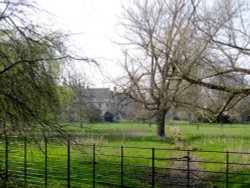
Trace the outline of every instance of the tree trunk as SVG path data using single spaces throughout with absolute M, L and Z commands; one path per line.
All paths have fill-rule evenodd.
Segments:
M 157 129 L 157 136 L 160 137 L 165 137 L 165 116 L 167 112 L 167 110 L 159 110 L 157 113 L 156 117 Z

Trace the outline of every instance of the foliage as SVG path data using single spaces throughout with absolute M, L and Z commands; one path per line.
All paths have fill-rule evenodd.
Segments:
M 232 122 L 229 115 L 222 114 L 218 119 L 218 123 L 224 123 L 229 124 L 227 123 L 232 123 Z
M 46 122 L 54 118 L 54 114 L 59 103 L 58 96 L 58 90 L 56 80 L 54 79 L 56 75 L 52 70 L 53 66 L 56 66 L 56 62 L 45 62 L 41 59 L 53 59 L 54 57 L 53 50 L 47 45 L 46 41 L 40 41 L 40 43 L 30 41 L 28 42 L 23 39 L 17 38 L 6 40 L 6 36 L 2 36 L 0 45 L 0 49 L 2 56 L 0 63 L 2 68 L 0 76 L 1 89 L 0 93 L 1 107 L 1 123 L 16 124 L 29 122 L 30 123 Z
M 66 85 L 61 85 L 63 86 L 59 86 L 59 103 L 57 115 L 56 119 L 59 121 L 66 121 L 68 120 L 68 116 L 70 109 L 71 102 L 74 95 L 72 88 Z
M 48 28 L 43 28 L 34 24 L 33 13 L 38 16 L 41 11 L 33 2 L 24 0 L 8 0 L 0 2 L 0 22 L 1 26 L 0 31 L 0 115 L 0 123 L 6 134 L 8 130 L 7 127 L 20 133 L 25 134 L 32 134 L 34 129 L 38 128 L 45 133 L 49 133 L 51 129 L 57 129 L 59 132 L 60 125 L 55 125 L 52 121 L 56 116 L 60 102 L 64 102 L 65 99 L 58 97 L 63 93 L 62 89 L 58 87 L 58 79 L 61 68 L 61 64 L 73 58 L 72 54 L 69 54 L 62 41 L 63 35 L 57 32 L 48 32 Z
M 113 122 L 113 114 L 111 112 L 107 111 L 108 112 L 105 112 L 104 116 L 104 120 L 107 122 Z
M 96 107 L 94 106 L 96 105 L 91 104 L 89 105 L 86 106 L 86 107 L 83 115 L 84 119 L 91 123 L 100 122 L 101 120 L 101 110 Z

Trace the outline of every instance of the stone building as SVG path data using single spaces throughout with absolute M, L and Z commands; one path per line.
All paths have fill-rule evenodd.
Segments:
M 131 99 L 127 98 L 124 94 L 117 92 L 115 88 L 112 92 L 109 88 L 84 88 L 83 90 L 85 101 L 86 103 L 90 103 L 94 105 L 95 105 L 95 107 L 101 110 L 103 116 L 106 112 L 108 112 L 112 113 L 114 118 L 117 119 L 123 118 L 130 119 L 131 116 L 133 112 L 133 103 Z

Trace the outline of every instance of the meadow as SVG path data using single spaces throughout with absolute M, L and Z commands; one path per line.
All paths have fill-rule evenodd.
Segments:
M 128 146 L 160 147 L 169 148 L 199 150 L 208 150 L 229 151 L 250 152 L 250 125 L 246 124 L 226 124 L 222 125 L 218 124 L 188 124 L 187 122 L 177 121 L 171 121 L 166 123 L 166 138 L 156 138 L 156 124 L 151 125 L 132 122 L 106 123 L 94 124 L 85 124 L 82 129 L 78 124 L 73 124 L 65 127 L 71 136 L 79 140 L 84 140 L 84 142 L 93 143 L 104 143 L 119 146 L 123 145 Z
M 250 153 L 250 125 L 246 124 L 231 124 L 227 125 L 213 124 L 189 124 L 186 122 L 172 121 L 166 123 L 166 138 L 156 138 L 156 125 L 151 125 L 132 122 L 86 124 L 81 129 L 78 123 L 64 125 L 64 127 L 74 140 L 71 146 L 70 160 L 71 184 L 75 187 L 92 187 L 93 172 L 95 175 L 96 187 L 120 187 L 121 175 L 121 148 L 124 156 L 122 170 L 127 171 L 122 180 L 127 187 L 151 187 L 150 182 L 150 177 L 152 161 L 152 148 L 156 148 L 154 154 L 156 159 L 154 164 L 157 169 L 157 174 L 163 174 L 165 179 L 158 177 L 155 179 L 165 181 L 170 172 L 166 172 L 165 168 L 186 168 L 186 162 L 181 160 L 173 162 L 164 160 L 172 158 L 181 159 L 186 155 L 186 150 L 191 151 L 191 158 L 198 161 L 214 161 L 211 163 L 194 163 L 194 171 L 199 170 L 204 173 L 198 176 L 205 176 L 207 187 L 217 186 L 218 187 L 225 187 L 225 167 L 226 151 L 233 152 L 241 152 Z M 24 142 L 14 138 L 9 143 L 8 168 L 15 174 L 20 173 L 12 178 L 12 183 L 19 185 L 24 183 L 32 187 L 44 187 L 44 185 L 50 187 L 67 187 L 67 142 L 59 140 L 49 139 L 47 149 L 47 157 L 45 160 L 44 141 L 46 140 L 40 139 L 38 148 L 32 141 L 28 141 L 26 145 L 26 154 L 24 154 Z M 250 173 L 250 165 L 238 166 L 233 164 L 237 162 L 246 164 L 250 164 L 250 155 L 240 155 L 236 153 L 230 153 L 230 171 L 239 173 L 244 175 L 241 176 L 233 174 L 230 175 L 231 181 L 236 182 L 250 183 L 250 175 L 245 175 Z M 210 171 L 221 172 L 214 176 L 208 176 L 203 174 Z M 99 161 L 93 163 L 93 146 L 95 146 L 95 161 Z M 242 185 L 230 184 L 230 187 L 245 187 Z M 202 152 L 205 151 L 217 151 L 220 153 L 210 152 Z M 95 172 L 92 171 L 94 163 L 95 165 Z M 48 182 L 43 183 L 46 176 Z M 183 174 L 176 173 L 175 175 L 183 176 Z M 212 183 L 212 179 L 219 180 Z M 4 147 L 4 139 L 1 146 Z M 44 173 L 46 167 L 47 174 Z

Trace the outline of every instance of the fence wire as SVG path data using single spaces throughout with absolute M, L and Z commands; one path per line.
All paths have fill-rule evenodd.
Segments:
M 32 138 L 7 136 L 0 139 L 0 171 L 1 187 L 9 187 L 12 185 L 19 187 L 85 187 L 113 187 L 140 188 L 155 187 L 159 188 L 172 187 L 250 187 L 250 153 L 244 152 L 201 151 L 195 150 L 180 150 L 161 148 L 114 146 L 77 143 L 71 140 L 64 141 L 54 138 L 39 138 L 39 143 Z M 209 157 L 203 159 L 204 155 Z

